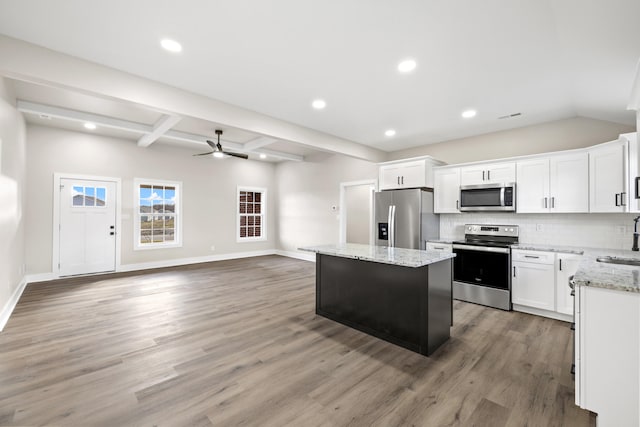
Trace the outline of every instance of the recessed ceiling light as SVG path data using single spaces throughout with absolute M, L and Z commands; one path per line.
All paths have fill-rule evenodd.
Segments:
M 93 123 L 89 122 L 85 122 L 87 123 L 84 123 L 84 127 L 89 130 L 94 130 L 98 127 Z
M 415 60 L 411 59 L 407 59 L 402 61 L 398 64 L 398 71 L 399 71 L 403 73 L 407 73 L 412 71 L 416 68 L 417 64 Z
M 463 112 L 462 115 L 463 118 L 471 118 L 475 116 L 476 116 L 477 112 L 474 110 L 467 110 Z
M 385 136 L 390 137 L 391 137 L 395 136 L 396 132 L 394 129 L 389 129 L 385 131 Z
M 170 39 L 162 39 L 160 43 L 162 47 L 166 50 L 170 52 L 177 53 L 182 51 L 182 47 L 181 44 L 174 40 Z
M 223 152 L 217 151 L 213 153 L 213 156 L 217 158 L 223 158 L 224 156 Z
M 312 107 L 316 109 L 324 109 L 326 106 L 326 102 L 323 100 L 321 99 L 317 99 L 312 102 Z
M 267 155 L 263 153 L 261 153 L 259 157 L 261 158 L 259 159 L 266 159 Z

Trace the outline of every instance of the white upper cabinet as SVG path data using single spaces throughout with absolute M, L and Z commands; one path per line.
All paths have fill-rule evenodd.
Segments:
M 626 140 L 620 140 L 594 147 L 589 150 L 590 202 L 590 212 L 626 212 L 628 197 L 626 190 L 626 185 L 627 169 L 626 164 L 627 144 Z
M 551 212 L 562 213 L 576 213 L 589 211 L 589 169 L 588 152 L 577 153 L 552 156 L 550 159 L 550 173 L 549 177 L 550 193 L 550 200 L 549 204 Z
M 521 161 L 517 162 L 517 213 L 544 213 L 548 212 L 563 213 L 589 212 L 589 172 L 588 153 L 580 152 Z
M 434 213 L 459 213 L 460 175 L 460 168 L 440 168 L 434 170 Z
M 433 188 L 434 184 L 433 171 L 433 167 L 443 163 L 431 158 L 426 158 L 422 159 L 403 162 L 392 162 L 380 164 L 379 169 L 379 181 L 381 190 L 424 187 Z
M 521 213 L 532 213 L 549 212 L 549 158 L 541 158 L 517 162 L 516 197 L 516 212 Z
M 516 176 L 516 166 L 515 162 L 503 162 L 499 163 L 491 163 L 460 167 L 460 185 L 472 185 L 491 184 L 515 182 Z
M 628 190 L 628 198 L 629 198 L 627 211 L 636 213 L 640 212 L 640 151 L 638 147 L 637 133 L 622 134 L 620 138 L 627 141 L 628 151 L 628 182 L 627 186 Z

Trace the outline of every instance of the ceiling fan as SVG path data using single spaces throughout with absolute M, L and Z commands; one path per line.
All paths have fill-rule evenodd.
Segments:
M 220 138 L 223 133 L 223 131 L 219 129 L 215 129 L 215 133 L 217 136 L 217 143 L 210 140 L 206 140 L 207 144 L 213 149 L 213 151 L 205 153 L 198 154 L 194 154 L 194 156 L 203 156 L 212 154 L 216 157 L 220 158 L 226 155 L 240 158 L 244 159 L 248 159 L 248 154 L 239 153 L 223 150 L 220 142 Z

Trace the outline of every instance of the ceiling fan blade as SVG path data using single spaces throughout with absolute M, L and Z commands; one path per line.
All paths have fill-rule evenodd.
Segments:
M 214 151 L 211 152 L 198 154 L 194 154 L 193 156 L 201 156 L 210 155 L 214 153 Z
M 248 159 L 248 155 L 246 154 L 231 152 L 227 151 L 223 151 L 223 153 L 227 155 L 244 159 Z
M 206 140 L 206 142 L 211 148 L 215 150 L 216 148 L 216 143 L 210 140 Z

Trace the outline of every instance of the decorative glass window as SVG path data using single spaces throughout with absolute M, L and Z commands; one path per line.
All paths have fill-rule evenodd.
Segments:
M 72 193 L 72 207 L 104 207 L 106 204 L 106 187 L 82 186 L 74 185 Z
M 237 205 L 238 225 L 237 239 L 239 242 L 244 241 L 266 240 L 266 200 L 267 190 L 263 188 L 238 187 Z
M 136 249 L 174 247 L 181 246 L 181 229 L 180 196 L 181 183 L 177 182 L 158 181 L 139 179 L 135 179 L 135 185 L 136 219 L 134 229 L 135 234 L 134 239 Z

